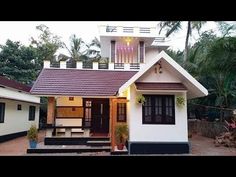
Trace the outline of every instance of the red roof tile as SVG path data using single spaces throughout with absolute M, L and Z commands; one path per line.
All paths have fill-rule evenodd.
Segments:
M 11 88 L 19 90 L 26 92 L 29 92 L 31 88 L 31 87 L 28 86 L 20 83 L 13 80 L 7 79 L 6 77 L 0 76 L 0 85 L 2 86 Z
M 187 88 L 181 83 L 152 83 L 148 82 L 150 83 L 140 82 L 136 82 L 135 84 L 137 89 L 140 90 L 187 90 Z
M 111 96 L 115 95 L 119 88 L 135 74 L 138 72 L 132 71 L 122 71 L 100 70 L 90 70 L 68 69 L 46 69 L 44 68 L 40 74 L 37 80 L 31 90 L 31 94 L 42 95 L 60 95 L 83 96 Z

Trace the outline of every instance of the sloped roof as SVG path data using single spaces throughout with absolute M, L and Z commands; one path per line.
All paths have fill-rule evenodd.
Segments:
M 121 86 L 137 73 L 136 71 L 122 71 L 100 70 L 91 70 L 69 69 L 60 69 L 44 68 L 41 72 L 30 92 L 36 95 L 60 95 L 83 96 L 115 96 Z
M 20 83 L 16 81 L 8 79 L 8 78 L 1 76 L 0 77 L 0 85 L 6 87 L 12 88 L 18 90 L 26 92 L 29 92 L 31 88 L 31 87 L 28 86 Z
M 157 56 L 153 58 L 138 72 L 123 85 L 121 87 L 119 90 L 119 93 L 121 93 L 126 90 L 129 86 L 135 82 L 155 64 L 162 59 L 166 61 L 169 66 L 174 70 L 176 75 L 178 75 L 181 79 L 181 81 L 188 91 L 187 94 L 188 99 L 189 99 L 206 96 L 208 95 L 208 90 L 203 86 L 192 76 L 183 68 L 168 55 L 163 51 L 161 51 Z

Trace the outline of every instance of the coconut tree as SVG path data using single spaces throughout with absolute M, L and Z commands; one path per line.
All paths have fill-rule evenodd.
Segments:
M 83 38 L 79 38 L 74 34 L 70 37 L 71 45 L 70 43 L 70 48 L 68 48 L 64 43 L 64 46 L 67 50 L 69 52 L 70 56 L 64 55 L 65 54 L 60 55 L 59 59 L 68 59 L 70 58 L 76 61 L 80 60 L 81 56 L 86 55 L 87 53 L 87 49 L 88 47 L 82 39 Z M 83 48 L 84 46 L 84 50 Z
M 101 45 L 100 41 L 95 37 L 88 46 L 88 53 L 87 53 L 89 58 L 98 59 L 102 58 L 101 57 L 100 51 Z
M 203 24 L 207 22 L 205 21 L 187 21 L 187 29 L 185 43 L 184 58 L 184 62 L 187 61 L 188 53 L 188 48 L 189 38 L 192 34 L 192 30 L 196 29 L 198 32 L 198 34 Z M 164 29 L 168 30 L 166 32 L 166 37 L 170 36 L 173 33 L 178 31 L 183 28 L 182 27 L 183 21 L 163 21 L 158 25 L 160 25 L 160 29 L 159 33 L 162 33 L 160 32 Z
M 222 38 L 215 38 L 214 40 L 210 41 L 208 45 L 204 45 L 206 51 L 201 50 L 201 54 L 206 53 L 203 55 L 199 55 L 201 58 L 198 63 L 198 69 L 199 67 L 198 76 L 199 80 L 206 86 L 209 92 L 209 96 L 204 99 L 205 103 L 209 105 L 213 105 L 222 108 L 220 114 L 221 119 L 222 121 L 224 116 L 222 111 L 224 107 L 225 108 L 235 107 L 236 93 L 236 77 L 235 79 L 236 71 L 236 37 L 224 37 Z

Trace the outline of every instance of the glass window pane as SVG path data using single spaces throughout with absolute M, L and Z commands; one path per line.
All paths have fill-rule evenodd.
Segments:
M 91 107 L 91 103 L 93 102 L 90 101 L 86 101 L 86 107 Z

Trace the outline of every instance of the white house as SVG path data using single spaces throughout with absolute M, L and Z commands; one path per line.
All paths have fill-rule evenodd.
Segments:
M 47 123 L 51 127 L 48 131 L 45 141 L 45 145 L 60 144 L 80 144 L 83 142 L 86 146 L 91 146 L 91 138 L 101 137 L 109 139 L 104 146 L 111 146 L 111 151 L 116 152 L 115 131 L 115 126 L 119 123 L 127 123 L 129 130 L 128 150 L 130 154 L 180 153 L 188 153 L 189 149 L 187 125 L 187 99 L 202 97 L 207 95 L 208 91 L 195 79 L 169 56 L 163 51 L 168 48 L 164 37 L 158 37 L 158 30 L 154 27 L 100 26 L 101 55 L 108 58 L 108 63 L 92 62 L 90 68 L 79 61 L 72 67 L 67 64 L 66 61 L 60 61 L 60 68 L 55 68 L 49 61 L 45 61 L 44 68 L 38 78 L 30 92 L 35 95 L 48 97 L 48 110 Z M 146 101 L 143 105 L 137 102 L 137 97 L 141 95 L 144 96 Z M 60 139 L 61 135 L 57 137 L 61 132 L 65 132 L 65 137 Z M 76 139 L 70 136 L 77 136 L 76 133 L 83 133 Z M 57 133 L 52 135 L 52 128 L 57 130 Z M 178 100 L 182 100 L 182 104 L 178 104 Z
M 10 80 L 0 75 L 0 142 L 8 140 L 21 136 L 26 135 L 26 133 L 29 129 L 32 124 L 35 124 L 38 128 L 39 120 L 39 114 L 40 98 L 36 96 L 31 95 L 29 92 L 31 88 L 27 86 L 12 80 Z

